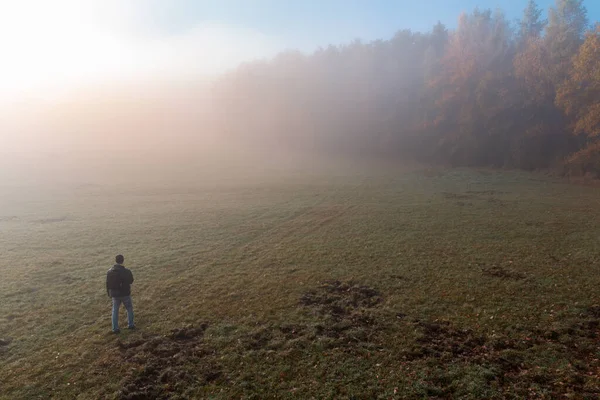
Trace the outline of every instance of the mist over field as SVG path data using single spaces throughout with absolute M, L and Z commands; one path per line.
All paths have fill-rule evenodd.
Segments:
M 3 113 L 0 122 L 4 145 L 0 151 L 0 184 L 12 186 L 39 185 L 46 188 L 56 184 L 73 186 L 91 184 L 171 185 L 213 183 L 274 176 L 297 170 L 344 169 L 356 163 L 367 165 L 375 160 L 364 159 L 358 155 L 349 156 L 312 147 L 295 147 L 285 142 L 270 138 L 256 130 L 250 134 L 251 140 L 227 134 L 214 116 L 215 104 L 211 96 L 214 83 L 166 82 L 92 87 L 72 93 L 58 100 L 47 101 L 31 100 L 13 106 Z M 248 117 L 232 113 L 224 118 L 239 122 Z
M 418 162 L 432 165 L 552 170 L 567 176 L 598 176 L 598 136 L 600 129 L 597 99 L 600 92 L 598 75 L 600 28 L 589 18 L 586 4 L 579 0 L 559 0 L 546 12 L 534 2 L 527 3 L 521 18 L 513 23 L 504 11 L 480 8 L 460 14 L 454 29 L 439 22 L 425 32 L 402 29 L 386 38 L 365 42 L 358 39 L 308 50 L 257 51 L 256 56 L 238 60 L 206 44 L 209 37 L 231 39 L 236 31 L 237 48 L 224 47 L 233 53 L 252 46 L 254 36 L 240 31 L 202 29 L 168 37 L 175 53 L 169 53 L 149 38 L 144 44 L 155 51 L 157 59 L 139 67 L 138 74 L 96 78 L 84 85 L 74 83 L 52 96 L 28 92 L 0 106 L 4 179 L 42 176 L 48 181 L 72 177 L 79 179 L 115 179 L 185 175 L 209 166 L 244 165 L 243 170 L 260 170 L 264 164 L 294 159 L 314 164 L 314 157 L 328 162 L 342 158 L 349 162 L 393 159 L 399 163 Z M 198 54 L 200 48 L 206 50 L 205 62 L 218 59 L 229 60 L 219 73 L 207 74 L 198 58 L 184 58 L 183 54 Z M 141 53 L 133 46 L 129 51 L 144 61 Z M 179 62 L 185 61 L 185 74 Z
M 0 400 L 44 398 L 69 399 L 260 399 L 264 398 L 389 399 L 600 399 L 600 237 L 600 3 L 590 0 L 505 1 L 501 10 L 491 0 L 357 1 L 19 0 L 0 4 Z M 136 279 L 121 274 L 123 262 Z

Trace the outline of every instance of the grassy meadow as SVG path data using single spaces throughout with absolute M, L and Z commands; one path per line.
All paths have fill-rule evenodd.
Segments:
M 281 399 L 556 398 L 594 399 L 600 397 L 600 187 L 575 185 L 528 173 L 465 170 L 403 169 L 389 167 L 384 170 L 291 173 L 237 180 L 200 181 L 193 185 L 92 185 L 41 187 L 4 187 L 0 193 L 0 399 L 142 399 L 146 398 Z M 110 331 L 110 301 L 104 289 L 105 275 L 117 253 L 123 253 L 135 277 L 132 292 L 138 330 L 114 335 Z

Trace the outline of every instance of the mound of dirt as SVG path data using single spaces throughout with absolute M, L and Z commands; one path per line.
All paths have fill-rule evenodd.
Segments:
M 482 274 L 489 276 L 503 279 L 516 280 L 521 280 L 526 278 L 526 276 L 519 272 L 511 270 L 498 266 L 491 267 L 482 269 Z
M 378 332 L 379 321 L 373 309 L 383 301 L 380 293 L 375 289 L 352 282 L 326 281 L 318 287 L 303 294 L 299 300 L 300 306 L 309 310 L 316 316 L 317 321 L 313 324 L 291 324 L 278 326 L 269 324 L 262 325 L 246 335 L 241 342 L 246 351 L 268 352 L 277 351 L 285 353 L 293 349 L 305 349 L 316 344 L 324 348 L 335 348 L 342 349 L 346 352 L 351 352 L 361 348 L 377 346 L 376 336 Z
M 11 340 L 9 339 L 0 339 L 0 354 L 6 353 L 8 350 L 8 346 L 11 342 Z
M 597 307 L 587 307 L 579 317 L 559 329 L 523 331 L 519 336 L 494 335 L 492 338 L 469 329 L 460 329 L 445 321 L 440 322 L 415 319 L 410 321 L 420 333 L 413 348 L 402 353 L 400 357 L 408 362 L 419 362 L 424 359 L 437 365 L 441 360 L 439 375 L 443 377 L 443 365 L 459 363 L 480 365 L 496 374 L 489 376 L 490 382 L 494 381 L 508 393 L 517 394 L 523 398 L 530 394 L 529 389 L 542 384 L 552 398 L 561 398 L 568 393 L 578 393 L 583 398 L 599 398 L 600 388 L 593 383 L 600 366 L 597 356 L 600 334 L 600 321 Z M 541 369 L 532 363 L 540 349 L 553 349 L 554 355 L 568 361 L 568 367 L 563 369 Z M 453 387 L 442 379 L 437 384 L 444 397 L 454 397 Z
M 455 199 L 464 200 L 476 198 L 477 196 L 473 194 L 469 193 L 461 193 L 445 192 L 441 192 L 442 196 L 447 199 Z
M 321 322 L 312 327 L 313 333 L 317 340 L 322 338 L 327 347 L 369 347 L 375 345 L 375 336 L 378 332 L 379 319 L 373 309 L 382 302 L 382 296 L 376 289 L 366 286 L 359 285 L 353 282 L 327 281 L 316 289 L 304 293 L 300 299 L 300 304 L 312 310 L 318 316 Z
M 356 310 L 372 308 L 381 302 L 382 298 L 378 291 L 370 287 L 357 285 L 352 282 L 345 283 L 338 281 L 326 281 L 316 290 L 306 292 L 300 299 L 300 303 L 305 306 L 309 306 L 318 309 L 321 314 L 326 314 L 340 318 L 351 313 Z
M 454 327 L 448 322 L 444 321 L 440 322 L 434 322 L 415 320 L 414 325 L 420 330 L 421 334 L 417 341 L 417 346 L 405 353 L 402 357 L 409 360 L 427 357 L 433 357 L 446 360 L 454 358 L 473 359 L 482 357 L 487 351 L 485 344 L 486 340 L 483 336 L 479 335 L 468 329 L 458 329 Z
M 584 312 L 584 314 L 594 318 L 600 318 L 600 307 L 599 305 L 595 305 L 593 306 L 587 307 Z
M 132 372 L 124 378 L 118 398 L 123 400 L 146 399 L 167 399 L 172 398 L 174 394 L 184 395 L 189 388 L 201 386 L 218 379 L 221 375 L 221 370 L 211 357 L 215 352 L 204 344 L 202 338 L 207 325 L 203 324 L 199 327 L 187 327 L 173 330 L 169 335 L 138 339 L 128 342 L 117 341 L 117 344 L 122 353 L 123 361 L 130 364 Z

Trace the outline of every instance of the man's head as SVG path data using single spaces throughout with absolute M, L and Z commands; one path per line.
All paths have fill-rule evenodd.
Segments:
M 122 255 L 117 255 L 115 259 L 117 264 L 123 264 L 124 260 L 124 256 Z

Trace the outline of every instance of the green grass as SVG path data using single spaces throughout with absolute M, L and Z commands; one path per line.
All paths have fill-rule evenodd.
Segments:
M 572 185 L 525 173 L 460 170 L 389 170 L 383 172 L 280 175 L 276 178 L 170 187 L 83 186 L 51 189 L 5 188 L 0 196 L 0 338 L 10 343 L 0 347 L 0 398 L 192 398 L 496 398 L 597 398 L 600 394 L 599 330 L 600 312 L 600 188 Z M 104 289 L 105 274 L 116 253 L 124 253 L 135 278 L 133 297 L 139 331 L 110 335 L 110 304 Z

